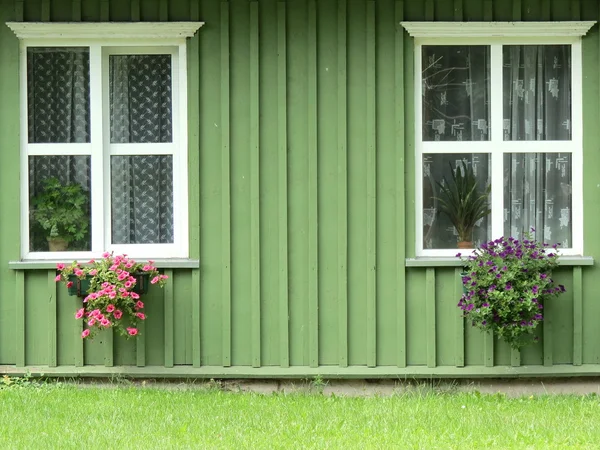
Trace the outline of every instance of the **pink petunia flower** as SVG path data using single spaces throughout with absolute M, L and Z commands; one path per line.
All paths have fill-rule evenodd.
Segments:
M 89 329 L 85 329 L 82 333 L 82 338 L 85 338 L 89 336 L 90 332 L 90 330 Z
M 133 283 L 132 282 L 128 280 L 128 282 L 127 280 L 124 284 L 125 288 L 129 288 L 133 286 Z
M 70 282 L 67 282 L 66 286 L 67 288 L 71 288 L 73 286 L 73 282 L 72 281 L 68 281 Z
M 160 278 L 163 279 L 167 279 L 170 278 L 166 275 L 160 275 Z
M 145 271 L 151 271 L 152 267 L 153 266 L 148 265 L 144 265 L 146 266 L 143 266 L 142 270 Z
M 137 309 L 141 309 L 144 308 L 144 303 L 141 301 L 137 301 L 135 306 Z
M 139 312 L 137 313 L 136 314 L 136 315 L 139 319 L 144 320 L 146 319 L 146 317 L 144 313 Z
M 115 310 L 113 315 L 115 319 L 120 320 L 122 316 L 122 312 L 119 310 Z
M 155 284 L 159 282 L 160 278 L 158 276 L 154 277 L 151 281 L 151 284 Z
M 100 323 L 103 327 L 107 327 L 110 326 L 111 322 L 105 318 L 103 318 Z
M 95 276 L 97 273 L 98 272 L 97 269 L 94 269 L 90 270 L 89 274 L 93 276 Z
M 65 264 L 63 263 L 58 263 L 56 267 L 57 267 L 57 270 L 61 271 L 65 268 Z
M 115 309 L 115 306 L 113 304 L 109 304 L 106 308 L 106 310 L 108 313 L 112 313 Z
M 88 324 L 90 327 L 95 325 L 96 321 L 97 320 L 93 317 L 92 317 L 88 320 Z
M 74 271 L 74 274 L 79 277 L 83 275 L 85 273 L 80 269 L 79 268 Z
M 61 281 L 61 275 L 57 275 L 55 278 L 55 282 L 57 282 Z
M 76 312 L 75 317 L 77 319 L 81 319 L 84 315 L 85 312 L 83 307 Z
M 110 257 L 110 253 L 108 252 L 104 252 L 102 255 L 103 258 L 106 258 Z
M 138 332 L 137 328 L 129 327 L 131 328 L 127 328 L 129 335 L 134 336 L 138 334 Z
M 131 298 L 136 299 L 136 300 L 140 298 L 139 294 L 138 294 L 134 292 L 130 292 L 130 294 Z
M 111 291 L 108 295 L 110 299 L 115 299 L 117 295 L 115 291 Z

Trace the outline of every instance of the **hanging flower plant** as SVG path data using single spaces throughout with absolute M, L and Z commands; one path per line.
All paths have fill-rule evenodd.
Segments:
M 533 240 L 530 233 L 526 233 L 521 241 L 512 237 L 498 239 L 481 245 L 467 259 L 462 259 L 465 269 L 462 279 L 464 293 L 458 304 L 464 315 L 474 326 L 486 332 L 492 332 L 510 344 L 512 348 L 518 349 L 529 342 L 537 325 L 543 321 L 543 311 L 545 300 L 565 292 L 565 287 L 561 285 L 555 286 L 550 274 L 558 265 L 557 243 L 551 247 Z
M 82 333 L 82 338 L 92 337 L 99 330 L 113 328 L 125 336 L 134 336 L 138 335 L 137 321 L 147 319 L 143 311 L 144 305 L 140 298 L 140 294 L 145 292 L 144 279 L 163 288 L 168 277 L 158 272 L 152 260 L 145 263 L 139 263 L 122 255 L 114 256 L 106 251 L 100 261 L 91 260 L 88 264 L 83 266 L 76 262 L 68 266 L 63 263 L 57 263 L 57 269 L 59 273 L 56 277 L 55 282 L 64 282 L 69 289 L 73 290 L 76 284 L 80 286 L 90 286 L 83 293 L 75 291 L 73 295 L 86 295 L 83 299 L 83 306 L 75 314 L 75 319 L 84 321 L 85 328 Z

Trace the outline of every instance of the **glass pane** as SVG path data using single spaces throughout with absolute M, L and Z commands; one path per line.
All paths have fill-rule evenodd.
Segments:
M 515 45 L 503 47 L 503 116 L 504 140 L 571 140 L 571 45 Z
M 488 154 L 425 154 L 423 158 L 423 245 L 425 249 L 444 249 L 469 248 L 488 240 L 491 224 L 489 206 L 490 167 Z
M 490 65 L 490 46 L 422 46 L 422 107 L 423 141 L 485 141 L 490 139 L 489 127 Z
M 109 60 L 110 120 L 111 143 L 165 143 L 172 142 L 172 104 L 171 55 L 112 55 Z
M 504 154 L 504 235 L 521 238 L 523 232 L 534 228 L 534 237 L 548 244 L 560 243 L 563 248 L 568 248 L 572 246 L 572 162 L 570 154 L 560 153 Z
M 144 244 L 173 243 L 173 171 L 172 156 L 168 155 L 160 156 L 111 156 L 111 210 L 112 244 Z
M 29 171 L 30 251 L 91 251 L 90 196 L 90 156 L 29 156 Z
M 58 48 L 36 48 L 28 47 L 27 52 L 28 143 L 90 143 L 89 63 L 89 50 L 85 48 L 62 47 Z

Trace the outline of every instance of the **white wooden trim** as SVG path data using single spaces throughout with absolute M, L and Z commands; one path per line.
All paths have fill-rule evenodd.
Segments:
M 192 37 L 204 23 L 200 22 L 71 22 L 7 22 L 6 24 L 15 34 L 20 39 L 36 39 L 55 38 L 68 39 L 72 41 L 83 39 L 102 39 L 106 41 L 112 39 L 156 39 L 185 38 Z
M 189 210 L 188 173 L 188 112 L 187 55 L 187 43 L 182 43 L 179 47 L 179 76 L 178 93 L 179 111 L 178 124 L 174 122 L 174 126 L 179 125 L 178 142 L 180 151 L 175 153 L 175 160 L 173 166 L 175 171 L 173 180 L 180 179 L 184 180 L 176 183 L 174 191 L 174 198 L 180 201 L 175 201 L 174 208 L 174 216 L 180 218 L 180 220 L 174 220 L 175 227 L 175 242 L 179 247 L 178 255 L 184 257 L 189 257 Z
M 550 22 L 401 22 L 401 24 L 412 37 L 421 38 L 460 38 L 521 37 L 580 37 L 586 34 L 596 21 L 554 21 Z
M 106 168 L 104 161 L 103 100 L 103 91 L 104 87 L 102 75 L 102 47 L 98 45 L 90 45 L 90 132 L 92 145 L 91 170 L 91 184 L 90 195 L 91 213 L 90 230 L 92 251 L 99 252 L 103 250 L 105 240 L 104 229 L 105 206 L 104 183 Z
M 489 239 L 494 239 L 504 235 L 504 223 L 503 219 L 504 207 L 504 193 L 503 178 L 504 174 L 503 161 L 503 152 L 496 149 L 502 145 L 503 141 L 503 86 L 502 82 L 503 68 L 503 57 L 501 45 L 491 45 L 490 50 L 490 104 L 489 108 L 490 116 L 490 123 L 491 143 L 494 148 L 488 161 L 490 165 L 490 179 L 491 183 L 490 206 L 491 211 L 488 220 L 491 225 Z
M 585 212 L 583 200 L 583 101 L 582 85 L 583 79 L 582 54 L 582 48 L 581 41 L 572 45 L 571 54 L 572 79 L 571 96 L 572 97 L 571 106 L 572 141 L 574 145 L 574 149 L 571 162 L 572 170 L 571 196 L 572 200 L 572 248 L 577 251 L 577 254 L 583 254 L 584 249 L 583 232 L 583 219 Z
M 175 136 L 176 130 L 173 130 L 173 143 L 149 143 L 145 144 L 141 143 L 132 143 L 108 144 L 109 150 L 109 155 L 113 156 L 118 155 L 126 156 L 129 155 L 171 155 L 177 152 L 178 144 L 176 141 Z M 173 128 L 176 128 L 175 124 L 177 119 L 174 113 L 172 118 Z M 175 90 L 173 90 L 173 105 L 175 105 Z
M 416 190 L 415 201 L 415 215 L 416 221 L 415 235 L 416 239 L 415 246 L 415 251 L 418 256 L 422 255 L 424 238 L 423 231 L 423 149 L 424 142 L 422 122 L 423 118 L 422 103 L 422 91 L 423 87 L 422 74 L 422 46 L 416 43 L 414 55 L 414 89 L 415 119 L 414 123 L 415 129 L 415 186 Z
M 66 155 L 72 156 L 77 155 L 90 155 L 92 151 L 92 143 L 26 143 L 26 152 L 28 156 L 43 156 Z M 27 133 L 24 138 L 27 139 Z M 27 124 L 26 119 L 25 122 Z
M 27 153 L 28 139 L 28 108 L 27 85 L 27 80 L 26 76 L 27 72 L 27 48 L 21 40 L 19 47 L 20 67 L 20 132 L 20 151 L 20 193 L 21 213 L 20 217 L 21 245 L 21 255 L 26 255 L 29 251 L 29 243 L 30 229 L 29 218 L 30 214 L 29 207 L 29 172 L 28 168 L 29 162 L 29 158 Z

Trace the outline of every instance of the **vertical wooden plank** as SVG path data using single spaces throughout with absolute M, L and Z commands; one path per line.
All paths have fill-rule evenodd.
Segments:
M 521 0 L 513 0 L 513 20 L 516 21 L 520 21 L 522 17 L 522 12 Z
M 102 331 L 102 336 L 101 336 L 103 344 L 104 350 L 104 364 L 106 367 L 110 367 L 114 366 L 114 332 L 112 328 Z
M 260 367 L 261 363 L 261 313 L 260 296 L 261 292 L 260 277 L 260 181 L 259 116 L 260 118 L 259 91 L 259 33 L 258 2 L 254 1 L 250 3 L 250 119 L 250 185 L 251 211 L 250 216 L 251 238 L 251 289 L 252 315 L 251 319 L 252 363 L 253 367 Z
M 514 367 L 519 367 L 521 364 L 521 356 L 520 351 L 515 349 L 511 349 L 511 366 Z
M 164 301 L 164 366 L 168 368 L 173 367 L 174 341 L 174 309 L 173 286 L 172 270 L 165 270 L 165 275 L 170 277 L 171 282 L 166 284 L 163 289 Z
M 105 21 L 109 21 L 110 19 L 110 5 L 109 0 L 101 0 L 100 5 L 100 20 L 104 22 Z
M 426 275 L 425 298 L 426 320 L 426 331 L 425 329 L 427 346 L 427 364 L 428 368 L 432 368 L 436 367 L 436 318 L 435 314 L 436 302 L 435 279 L 435 268 L 426 268 Z
M 307 105 L 308 113 L 307 117 L 308 125 L 308 265 L 308 306 L 309 318 L 308 322 L 309 338 L 309 363 L 311 367 L 317 367 L 319 362 L 318 322 L 318 307 L 319 303 L 318 290 L 318 206 L 317 129 L 317 38 L 316 15 L 316 0 L 308 0 L 308 7 L 307 60 L 308 94 Z
M 140 0 L 131 0 L 131 4 L 130 8 L 131 12 L 130 11 L 131 17 L 131 21 L 134 22 L 140 21 Z M 192 0 L 192 4 L 194 4 L 194 1 Z
M 201 309 L 200 284 L 200 269 L 193 269 L 192 272 L 192 361 L 193 367 L 201 367 L 201 319 L 200 315 Z M 173 363 L 172 346 L 171 347 L 171 367 Z M 171 338 L 172 340 L 173 328 L 171 324 Z M 173 295 L 171 291 L 171 305 L 173 301 Z M 171 312 L 171 319 L 172 317 L 172 310 Z
M 288 194 L 287 187 L 288 181 L 287 164 L 287 54 L 286 31 L 286 2 L 278 2 L 278 54 L 277 58 L 278 70 L 278 94 L 277 98 L 278 118 L 278 130 L 277 134 L 278 148 L 278 208 L 279 218 L 278 231 L 279 255 L 278 259 L 279 267 L 279 277 L 278 281 L 279 299 L 280 354 L 280 367 L 289 367 L 289 318 L 288 263 Z
M 146 364 L 146 333 L 147 333 L 145 321 L 140 321 L 137 326 L 139 334 L 136 338 L 136 367 L 144 367 Z
M 492 21 L 493 19 L 493 4 L 492 0 L 484 0 L 484 21 Z
M 377 302 L 376 279 L 376 256 L 377 236 L 376 232 L 377 200 L 377 189 L 376 185 L 377 179 L 376 152 L 376 96 L 375 73 L 375 1 L 368 1 L 366 5 L 366 37 L 367 41 L 366 50 L 366 94 L 367 98 L 366 107 L 366 172 L 367 183 L 366 192 L 367 198 L 366 255 L 367 313 L 367 323 L 366 327 L 367 333 L 367 367 L 375 367 L 377 357 L 376 334 L 376 314 Z
M 25 367 L 25 343 L 25 280 L 24 271 L 18 270 L 15 273 L 15 313 L 16 335 L 15 339 L 16 345 L 16 367 Z
M 548 309 L 544 309 L 543 330 L 542 329 L 543 337 L 543 360 L 544 366 L 553 366 L 553 352 L 552 329 L 552 323 L 549 311 Z M 545 308 L 547 305 L 544 305 Z
M 50 0 L 42 0 L 41 5 L 41 21 L 44 22 L 49 22 L 50 20 L 51 9 Z
M 337 212 L 338 228 L 337 232 L 338 240 L 337 244 L 338 254 L 338 327 L 339 331 L 338 338 L 339 366 L 348 367 L 348 274 L 347 270 L 348 264 L 348 226 L 347 205 L 348 201 L 347 170 L 347 5 L 346 0 L 338 0 L 338 52 L 337 56 L 338 70 L 338 116 L 337 120 L 338 130 L 338 145 L 337 200 L 338 208 Z
M 571 19 L 575 21 L 577 21 L 581 19 L 581 5 L 580 0 L 572 0 L 571 3 Z
M 48 270 L 47 275 L 47 279 L 48 297 L 49 301 L 48 306 L 48 366 L 52 367 L 56 367 L 57 363 L 57 302 L 56 298 L 57 292 L 55 277 L 56 277 L 56 270 Z
M 583 357 L 583 291 L 582 268 L 577 266 L 573 268 L 573 305 L 574 309 L 573 322 L 574 320 L 573 327 L 574 332 L 573 341 L 573 364 L 577 366 L 582 365 Z
M 15 0 L 15 21 L 18 22 L 22 22 L 24 19 L 24 0 Z
M 81 0 L 72 0 L 72 21 L 77 22 L 81 21 Z
M 546 21 L 550 21 L 551 19 L 551 7 L 550 0 L 542 0 L 541 3 L 541 20 Z
M 159 7 L 159 19 L 161 22 L 168 21 L 168 6 L 169 8 L 168 0 L 160 0 Z
M 453 11 L 454 9 L 454 20 L 457 21 L 463 21 L 463 0 L 454 0 Z
M 465 363 L 465 340 L 464 319 L 462 311 L 457 308 L 455 327 L 455 342 L 456 346 L 455 351 L 455 365 L 458 367 L 464 367 Z M 455 271 L 454 283 L 455 287 L 454 295 L 455 299 L 460 299 L 463 293 L 462 286 L 461 268 L 456 268 Z
M 425 0 L 425 19 L 428 21 L 433 21 L 434 19 L 434 1 L 432 0 Z
M 396 181 L 395 188 L 395 204 L 396 212 L 395 216 L 396 242 L 396 293 L 397 315 L 397 341 L 398 345 L 397 356 L 397 365 L 402 368 L 406 366 L 406 305 L 405 282 L 406 273 L 405 260 L 406 255 L 405 228 L 405 208 L 404 167 L 405 163 L 404 154 L 405 149 L 404 110 L 404 29 L 400 24 L 404 17 L 404 1 L 395 1 L 395 8 L 395 123 L 395 177 Z
M 229 60 L 230 56 L 229 43 L 229 2 L 221 2 L 220 46 L 221 54 L 221 73 L 220 77 L 221 85 L 221 178 L 222 211 L 221 218 L 222 240 L 222 253 L 221 257 L 222 271 L 222 354 L 223 364 L 226 368 L 231 365 L 231 193 L 230 142 L 230 72 Z
M 484 361 L 485 367 L 494 367 L 494 334 L 491 332 L 487 332 L 483 334 L 484 344 Z

